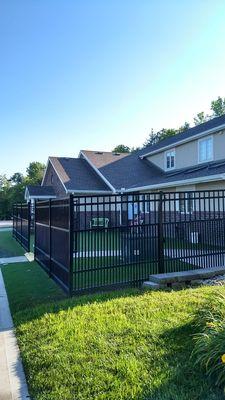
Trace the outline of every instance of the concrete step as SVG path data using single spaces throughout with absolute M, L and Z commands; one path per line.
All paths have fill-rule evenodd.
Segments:
M 206 279 L 214 276 L 219 275 L 225 274 L 225 266 L 221 266 L 223 267 L 202 268 L 189 271 L 176 272 L 161 274 L 150 275 L 149 278 L 149 282 L 156 283 L 162 285 L 170 284 L 178 282 L 188 282 L 193 280 L 202 279 Z
M 143 288 L 147 289 L 156 290 L 157 290 L 164 287 L 165 286 L 154 282 L 146 281 L 143 284 Z

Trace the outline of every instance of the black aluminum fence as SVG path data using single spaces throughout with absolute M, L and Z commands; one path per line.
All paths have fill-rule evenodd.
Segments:
M 66 291 L 72 293 L 72 275 L 73 252 L 72 248 L 73 230 L 73 208 L 70 204 L 70 198 L 57 200 L 59 199 L 36 202 L 35 209 L 35 239 L 34 244 L 35 254 L 35 258 L 38 262 L 53 279 Z
M 222 189 L 217 191 L 153 193 L 105 196 L 72 196 L 68 199 L 62 199 L 40 202 L 36 203 L 35 246 L 35 256 L 37 260 L 54 279 L 71 294 L 122 285 L 139 285 L 152 274 L 170 272 L 225 265 L 225 193 Z
M 30 202 L 28 203 L 18 203 L 13 206 L 13 237 L 23 246 L 25 250 L 30 251 Z

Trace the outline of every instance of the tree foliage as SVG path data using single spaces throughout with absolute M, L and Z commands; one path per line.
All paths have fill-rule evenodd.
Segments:
M 217 99 L 211 102 L 211 109 L 213 112 L 213 117 L 221 116 L 221 115 L 225 114 L 225 98 L 218 97 Z
M 175 135 L 184 131 L 190 128 L 190 124 L 186 121 L 180 128 L 176 129 L 170 128 L 168 129 L 164 128 L 159 131 L 155 132 L 152 128 L 148 137 L 144 143 L 143 147 L 155 144 L 162 140 Z M 211 119 L 222 115 L 225 114 L 225 98 L 219 97 L 217 99 L 212 101 L 210 109 L 212 110 L 212 114 L 210 115 L 204 113 L 203 111 L 198 113 L 194 118 L 193 121 L 195 126 L 208 121 Z
M 6 175 L 0 175 L 0 220 L 5 219 L 10 219 L 12 212 L 12 207 L 14 203 L 24 201 L 25 187 L 30 184 L 37 184 L 41 183 L 45 167 L 45 165 L 38 162 L 33 162 L 28 165 L 27 171 L 27 175 L 25 176 L 19 172 L 14 173 L 11 178 L 7 179 Z
M 127 153 L 131 152 L 131 148 L 128 146 L 121 144 L 119 145 L 118 145 L 111 151 L 114 153 Z

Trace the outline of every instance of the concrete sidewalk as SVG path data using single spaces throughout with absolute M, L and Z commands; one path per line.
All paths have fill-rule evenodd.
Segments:
M 14 331 L 13 323 L 9 307 L 8 300 L 3 279 L 1 269 L 0 272 L 0 361 L 0 400 L 26 400 L 30 399 L 24 372 Z
M 16 263 L 28 262 L 28 258 L 25 256 L 17 256 L 13 257 L 6 257 L 0 258 L 0 265 L 5 265 L 9 264 Z
M 12 228 L 13 225 L 13 221 L 11 220 L 6 220 L 4 221 L 0 221 L 0 228 Z

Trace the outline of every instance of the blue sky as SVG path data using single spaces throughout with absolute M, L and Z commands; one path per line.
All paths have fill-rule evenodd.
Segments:
M 137 146 L 143 143 L 152 128 L 177 127 L 185 121 L 191 121 L 196 113 L 203 110 L 208 112 L 211 100 L 225 95 L 225 54 L 224 50 L 225 30 L 225 2 L 221 0 L 118 0 L 109 1 L 101 0 L 1 0 L 0 9 L 0 173 L 11 174 L 16 171 L 24 171 L 31 160 L 46 162 L 49 155 L 68 156 L 77 156 L 80 149 L 110 150 L 116 145 L 122 143 L 132 146 Z

